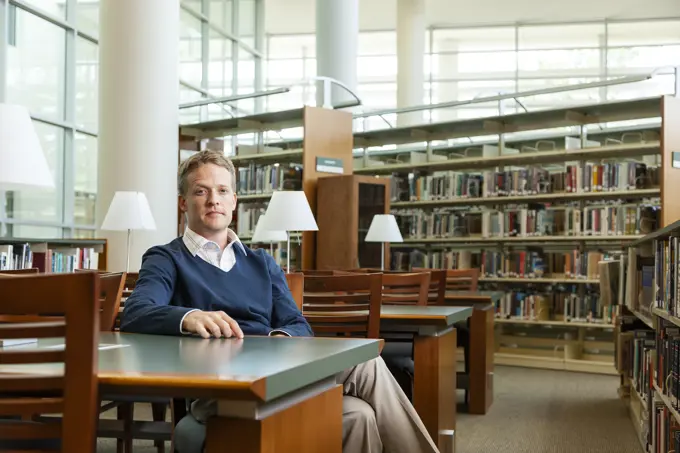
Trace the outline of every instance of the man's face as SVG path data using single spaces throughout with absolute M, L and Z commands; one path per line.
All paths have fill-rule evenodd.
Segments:
M 205 237 L 222 232 L 227 229 L 231 221 L 233 212 L 236 206 L 236 196 L 232 188 L 232 178 L 229 170 L 214 164 L 203 164 L 187 176 L 188 189 L 184 196 L 180 196 L 180 209 L 187 214 L 189 228 L 195 232 Z

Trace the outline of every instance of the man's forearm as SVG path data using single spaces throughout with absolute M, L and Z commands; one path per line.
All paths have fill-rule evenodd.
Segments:
M 187 313 L 194 310 L 190 308 L 167 305 L 157 305 L 150 302 L 137 301 L 131 304 L 126 304 L 121 322 L 121 331 L 137 333 L 151 334 L 178 335 L 181 333 L 181 326 L 182 320 Z

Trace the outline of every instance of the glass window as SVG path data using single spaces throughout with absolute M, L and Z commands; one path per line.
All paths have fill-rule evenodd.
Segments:
M 61 120 L 64 116 L 65 80 L 65 31 L 61 28 L 54 25 L 34 15 L 17 8 L 16 13 L 16 39 L 13 45 L 8 46 L 7 65 L 7 98 L 9 102 L 25 105 L 34 114 Z
M 516 53 L 514 52 L 487 52 L 459 53 L 457 57 L 457 62 L 458 72 L 462 73 L 466 73 L 465 78 L 471 78 L 470 73 L 475 73 L 479 74 L 486 73 L 497 73 L 502 72 L 515 71 L 516 67 Z M 441 62 L 439 67 L 442 67 Z
M 518 31 L 519 39 L 519 50 L 547 49 L 566 49 L 589 48 L 597 48 L 604 45 L 605 29 L 604 22 L 594 24 L 545 25 L 520 26 Z
M 179 78 L 197 86 L 201 86 L 202 76 L 202 66 L 201 61 L 202 57 L 201 26 L 202 22 L 183 10 L 180 10 L 180 36 L 179 55 L 180 59 Z
M 35 7 L 54 16 L 59 17 L 63 19 L 66 17 L 66 1 L 60 0 L 24 0 L 24 3 Z
M 315 58 L 316 52 L 316 42 L 315 35 L 312 34 L 308 35 L 289 35 L 271 36 L 268 40 L 268 51 L 270 58 L 300 58 L 304 57 Z
M 659 67 L 680 65 L 680 45 L 668 45 L 664 46 L 639 46 L 624 48 L 618 48 L 610 49 L 607 56 L 607 66 L 610 68 L 645 68 L 646 72 L 650 72 Z
M 433 30 L 433 52 L 462 51 L 460 52 L 477 51 L 515 50 L 515 27 L 484 27 L 482 28 L 442 29 Z
M 642 97 L 649 97 L 667 94 L 674 94 L 675 86 L 675 78 L 671 73 L 666 75 L 658 75 L 651 79 L 640 82 L 626 84 L 614 85 L 606 88 L 607 98 L 611 100 L 619 100 L 632 99 Z
M 600 55 L 601 53 L 599 49 L 573 49 L 569 50 L 558 50 L 522 51 L 518 52 L 518 62 L 520 71 L 541 71 L 560 70 L 563 76 L 566 69 L 569 73 L 580 72 L 588 72 L 593 75 L 597 75 L 600 70 Z
M 240 47 L 238 55 L 238 94 L 246 94 L 254 92 L 255 70 L 255 61 L 253 55 L 241 48 Z M 251 98 L 237 101 L 237 102 L 231 104 L 236 104 L 239 111 L 239 115 L 247 114 L 252 114 L 255 110 L 255 99 Z
M 252 39 L 255 34 L 256 22 L 256 4 L 255 0 L 239 0 L 238 6 L 239 20 L 239 39 L 248 38 L 251 40 L 250 44 L 252 45 Z
M 74 189 L 75 195 L 74 218 L 74 223 L 78 225 L 94 225 L 95 221 L 95 211 L 97 188 L 97 166 L 98 152 L 97 150 L 98 142 L 97 138 L 88 135 L 75 133 L 75 147 L 74 156 L 75 174 Z
M 76 37 L 76 85 L 75 112 L 76 124 L 90 131 L 96 131 L 98 126 L 98 46 L 84 39 Z
M 389 55 L 387 56 L 361 56 L 357 58 L 357 69 L 358 77 L 363 81 L 372 81 L 379 80 L 392 81 L 396 80 L 397 72 L 397 55 Z
M 55 184 L 55 188 L 29 188 L 16 191 L 6 191 L 6 217 L 11 218 L 38 221 L 45 221 L 62 222 L 62 189 L 63 143 L 63 129 L 35 121 L 33 123 L 41 144 Z
M 73 237 L 77 239 L 95 239 L 95 232 L 94 230 L 82 229 L 74 229 L 73 232 Z
M 208 83 L 208 90 L 212 93 L 218 96 L 226 96 L 232 94 L 233 67 L 232 56 L 233 41 L 224 37 L 213 30 L 210 31 L 208 75 L 207 74 Z
M 608 45 L 613 47 L 618 46 L 663 45 L 680 43 L 680 20 L 665 20 L 661 21 L 630 22 L 616 23 L 610 23 L 608 26 Z
M 603 88 L 590 88 L 586 89 L 578 89 L 534 96 L 523 97 L 519 100 L 529 109 L 551 108 L 569 105 L 573 105 L 597 103 L 605 99 Z M 593 82 L 598 81 L 600 78 L 571 78 L 565 79 L 554 78 L 550 79 L 519 79 L 519 91 L 525 91 L 542 89 Z
M 47 239 L 62 238 L 63 236 L 63 232 L 62 228 L 56 227 L 35 226 L 31 225 L 8 224 L 6 237 L 25 238 Z
M 365 32 L 359 34 L 358 43 L 358 55 L 364 56 L 371 55 L 397 55 L 396 32 L 394 31 L 388 31 L 386 32 Z
M 228 33 L 232 33 L 232 10 L 233 6 L 231 0 L 210 0 L 210 10 L 209 17 L 211 22 L 215 24 Z
M 91 35 L 98 36 L 99 28 L 99 0 L 77 0 L 77 28 L 82 31 Z

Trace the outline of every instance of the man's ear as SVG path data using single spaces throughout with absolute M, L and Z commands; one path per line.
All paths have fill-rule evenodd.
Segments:
M 187 212 L 187 204 L 186 200 L 182 195 L 178 195 L 178 203 L 181 211 L 185 213 Z

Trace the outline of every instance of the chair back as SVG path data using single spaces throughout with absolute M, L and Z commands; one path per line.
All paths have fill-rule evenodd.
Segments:
M 382 274 L 382 303 L 393 305 L 412 305 L 427 306 L 430 288 L 430 273 L 426 272 L 419 273 L 396 273 Z
M 368 338 L 379 338 L 380 327 L 381 291 L 382 281 L 381 274 L 358 274 L 354 275 L 320 276 L 304 276 L 304 296 L 303 313 L 316 335 L 323 336 L 339 335 L 354 336 L 360 336 Z
M 417 268 L 413 268 L 412 272 L 428 272 L 430 275 L 430 284 L 428 296 L 428 305 L 433 306 L 440 306 L 445 305 L 446 287 L 446 270 L 440 269 Z
M 100 328 L 102 332 L 115 331 L 117 326 L 122 303 L 122 299 L 127 278 L 126 272 L 113 273 L 99 270 L 87 269 L 76 269 L 75 272 L 80 273 L 86 272 L 99 274 L 100 278 L 101 299 L 100 297 L 101 317 Z
M 479 274 L 479 269 L 475 268 L 476 269 L 446 270 L 446 291 L 477 291 Z
M 288 287 L 295 302 L 299 310 L 302 311 L 303 305 L 304 281 L 304 274 L 300 273 L 285 273 Z
M 36 268 L 25 268 L 27 269 L 6 270 L 2 270 L 1 269 L 0 274 L 9 275 L 17 275 L 34 274 L 38 274 L 40 269 Z
M 0 279 L 0 292 L 2 299 L 0 314 L 8 316 L 25 315 L 39 316 L 52 314 L 56 311 L 64 313 L 63 319 L 28 323 L 14 323 L 0 324 L 0 338 L 10 340 L 63 337 L 65 346 L 61 349 L 37 349 L 18 347 L 4 347 L 0 349 L 0 416 L 20 416 L 28 418 L 43 414 L 64 414 L 60 422 L 29 422 L 21 420 L 4 420 L 0 425 L 0 439 L 8 441 L 51 439 L 61 439 L 61 452 L 93 452 L 95 447 L 96 426 L 98 414 L 97 371 L 99 316 L 99 276 L 94 273 L 68 273 Z M 34 368 L 18 369 L 3 373 L 3 368 L 27 364 L 36 365 L 49 363 L 52 373 L 32 372 Z M 54 363 L 63 363 L 63 372 L 54 370 Z

